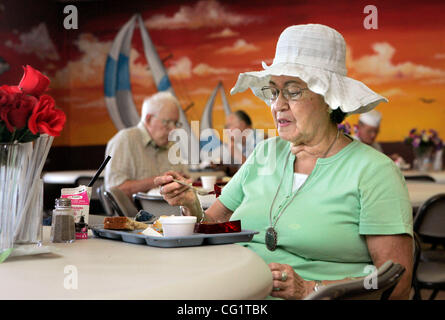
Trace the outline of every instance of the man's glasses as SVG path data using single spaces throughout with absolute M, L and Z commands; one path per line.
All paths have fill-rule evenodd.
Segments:
M 164 126 L 173 128 L 177 128 L 182 127 L 182 123 L 178 121 L 162 119 L 158 118 L 162 123 Z
M 284 88 L 280 90 L 278 88 L 271 86 L 266 86 L 261 89 L 261 90 L 264 97 L 265 98 L 271 101 L 275 101 L 279 96 L 280 92 L 281 92 L 284 98 L 289 101 L 296 101 L 300 99 L 304 90 L 308 90 L 308 88 L 300 88 L 296 86 L 291 86 Z

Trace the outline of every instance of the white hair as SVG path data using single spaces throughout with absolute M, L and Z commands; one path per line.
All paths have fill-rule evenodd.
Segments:
M 165 91 L 161 91 L 149 97 L 145 98 L 142 105 L 141 116 L 141 122 L 144 122 L 146 117 L 148 114 L 153 115 L 158 115 L 162 108 L 164 104 L 162 102 L 170 101 L 174 103 L 180 109 L 180 104 L 178 100 L 171 92 Z

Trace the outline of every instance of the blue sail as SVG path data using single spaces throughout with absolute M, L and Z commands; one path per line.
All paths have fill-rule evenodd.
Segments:
M 111 118 L 115 126 L 119 130 L 136 125 L 140 120 L 132 95 L 130 79 L 129 58 L 131 47 L 131 42 L 135 26 L 138 24 L 140 28 L 144 51 L 145 56 L 150 67 L 151 72 L 158 91 L 168 91 L 176 96 L 165 68 L 160 58 L 141 17 L 138 13 L 132 17 L 119 31 L 113 42 L 106 62 L 104 76 L 104 91 L 107 108 Z M 183 129 L 186 131 L 188 139 L 183 139 L 179 141 L 180 145 L 181 154 L 186 156 L 188 163 L 196 163 L 196 154 L 200 162 L 200 150 L 206 151 L 210 151 L 221 146 L 221 141 L 217 135 L 203 135 L 199 141 L 192 129 L 183 109 L 179 108 L 180 117 L 179 121 L 183 124 Z M 213 128 L 211 116 L 212 116 L 214 101 L 218 88 L 221 92 L 224 109 L 226 115 L 230 113 L 230 107 L 227 101 L 222 83 L 218 83 L 212 96 L 207 103 L 201 119 L 200 132 L 208 132 Z

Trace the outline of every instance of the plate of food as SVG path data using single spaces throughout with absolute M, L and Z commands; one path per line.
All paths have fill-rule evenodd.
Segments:
M 129 243 L 153 246 L 166 248 L 208 245 L 227 244 L 239 242 L 247 242 L 251 241 L 254 235 L 259 233 L 256 231 L 241 229 L 241 221 L 232 221 L 225 223 L 214 224 L 206 223 L 196 223 L 196 217 L 176 216 L 162 216 L 151 224 L 142 223 L 127 217 L 106 217 L 103 224 L 90 226 L 94 236 L 100 238 L 123 241 Z

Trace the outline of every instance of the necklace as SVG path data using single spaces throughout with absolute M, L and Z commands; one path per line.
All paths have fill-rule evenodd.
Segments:
M 287 156 L 281 179 L 271 205 L 269 213 L 269 219 L 270 225 L 266 231 L 265 238 L 266 247 L 271 251 L 275 250 L 277 246 L 277 231 L 274 229 L 277 223 L 283 213 L 294 199 L 298 193 L 298 191 L 302 189 L 307 180 L 303 184 L 294 194 L 290 200 L 275 219 L 273 222 L 272 215 L 273 207 L 281 187 L 288 162 L 291 152 L 290 150 Z M 327 157 L 326 156 L 332 148 L 338 139 L 340 131 L 341 130 L 337 130 L 337 134 L 336 137 L 321 158 Z

